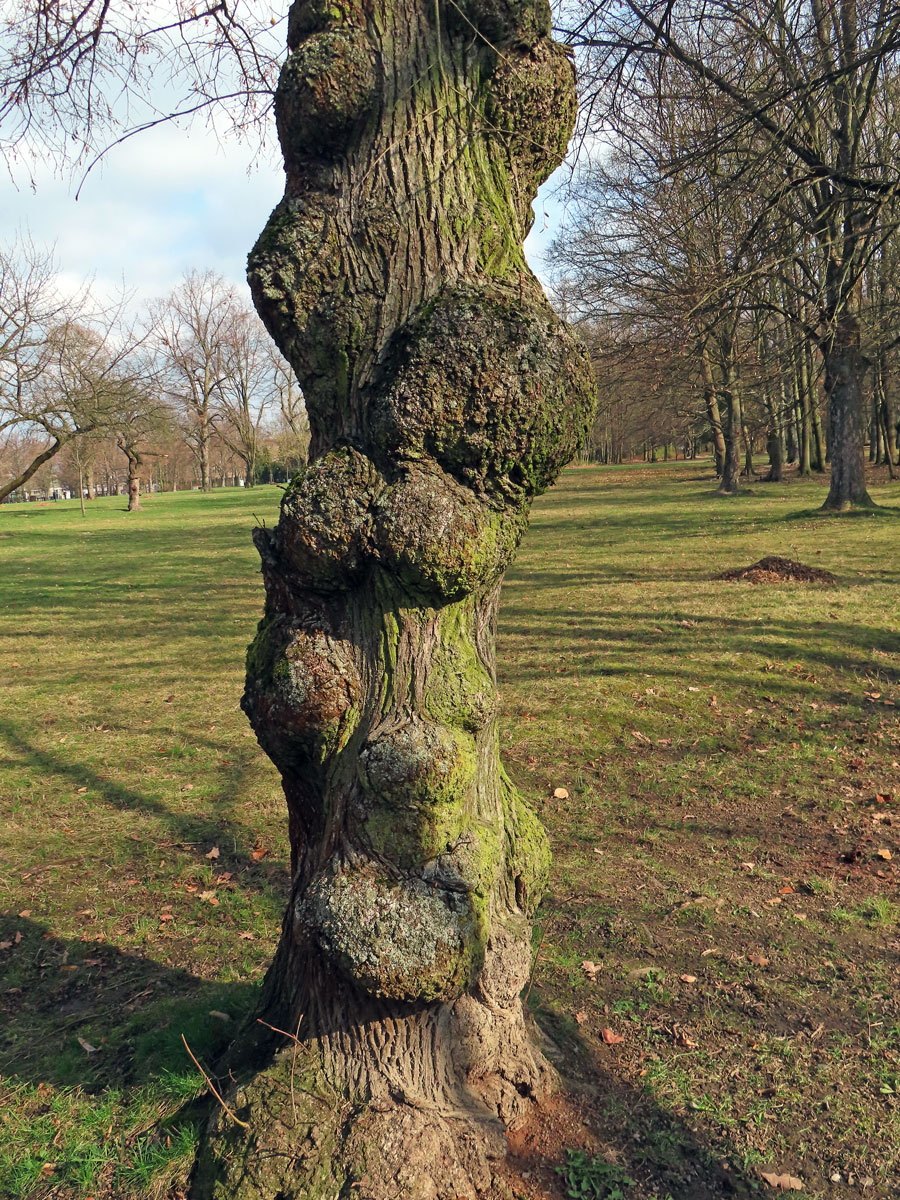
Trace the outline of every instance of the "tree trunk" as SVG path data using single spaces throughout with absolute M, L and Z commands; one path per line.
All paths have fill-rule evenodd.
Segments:
M 725 418 L 724 425 L 725 456 L 718 493 L 726 495 L 736 495 L 740 490 L 740 445 L 742 430 L 742 415 L 739 385 L 733 366 L 729 365 L 725 369 L 722 391 Z
M 201 475 L 201 491 L 210 492 L 212 488 L 209 447 L 210 431 L 207 417 L 203 413 L 199 420 L 198 439 L 198 452 Z
M 823 507 L 824 511 L 842 511 L 859 507 L 875 507 L 866 489 L 864 460 L 865 410 L 863 394 L 863 381 L 867 365 L 860 348 L 858 320 L 848 311 L 836 321 L 834 332 L 824 349 L 825 387 L 829 402 L 831 465 L 830 489 Z
M 127 511 L 132 512 L 141 510 L 140 495 L 140 479 L 137 472 L 138 468 L 129 461 L 128 488 L 128 502 Z
M 574 70 L 550 37 L 547 5 L 503 8 L 478 0 L 437 10 L 431 0 L 375 0 L 369 9 L 292 7 L 276 110 L 287 175 L 287 192 L 249 258 L 255 304 L 303 386 L 311 427 L 310 465 L 287 488 L 277 529 L 255 531 L 267 593 L 265 615 L 249 654 L 244 709 L 283 778 L 292 848 L 293 893 L 257 1015 L 224 1063 L 234 1076 L 223 1095 L 242 1125 L 218 1110 L 200 1150 L 192 1196 L 291 1200 L 319 1196 L 444 1200 L 492 1193 L 493 1164 L 506 1153 L 505 1131 L 547 1092 L 551 1074 L 531 1042 L 519 995 L 530 969 L 529 922 L 549 867 L 546 836 L 499 766 L 493 638 L 500 581 L 526 525 L 531 500 L 575 454 L 590 425 L 594 389 L 588 362 L 553 313 L 521 255 L 536 187 L 563 157 L 575 114 Z

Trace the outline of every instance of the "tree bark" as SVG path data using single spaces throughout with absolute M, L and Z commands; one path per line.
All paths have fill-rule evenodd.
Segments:
M 368 10 L 293 5 L 276 108 L 287 190 L 250 257 L 249 276 L 257 309 L 302 383 L 311 427 L 310 465 L 287 488 L 277 529 L 255 531 L 267 593 L 265 616 L 249 652 L 244 708 L 262 745 L 281 771 L 289 817 L 294 888 L 258 1013 L 226 1061 L 235 1080 L 224 1096 L 243 1126 L 217 1111 L 198 1157 L 193 1197 L 290 1198 L 353 1195 L 372 1200 L 444 1200 L 491 1193 L 494 1164 L 505 1154 L 505 1130 L 545 1095 L 552 1076 L 530 1038 L 519 995 L 530 969 L 529 925 L 550 861 L 545 835 L 499 765 L 493 638 L 500 582 L 527 523 L 530 502 L 575 454 L 591 423 L 594 387 L 588 362 L 552 311 L 521 254 L 536 188 L 563 157 L 575 115 L 574 69 L 552 40 L 546 3 L 507 7 L 480 0 L 445 7 L 428 0 L 375 0 Z
M 724 429 L 725 455 L 718 493 L 725 495 L 736 495 L 740 490 L 740 445 L 742 430 L 742 411 L 739 380 L 732 364 L 726 363 L 723 369 L 723 385 L 721 390 L 724 403 Z
M 863 379 L 868 365 L 860 349 L 859 322 L 852 313 L 848 312 L 837 319 L 833 334 L 824 347 L 825 388 L 829 401 L 829 414 L 831 461 L 831 476 L 828 496 L 822 507 L 826 511 L 842 511 L 859 507 L 870 508 L 874 505 L 866 489 L 864 444 L 865 428 L 865 409 L 863 393 Z

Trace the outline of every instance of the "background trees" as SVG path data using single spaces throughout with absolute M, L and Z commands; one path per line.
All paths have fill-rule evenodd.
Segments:
M 25 496 L 32 478 L 37 493 L 49 496 L 54 481 L 90 499 L 97 489 L 110 493 L 126 483 L 132 509 L 138 506 L 141 485 L 172 488 L 243 482 L 250 487 L 260 477 L 284 481 L 305 462 L 308 434 L 303 397 L 290 368 L 272 345 L 253 309 L 212 272 L 191 272 L 171 296 L 155 305 L 150 321 L 141 326 L 125 317 L 124 304 L 102 309 L 85 289 L 73 299 L 62 296 L 57 288 L 53 259 L 25 243 L 0 256 L 0 498 Z M 42 467 L 51 472 L 45 480 L 35 479 Z
M 801 446 L 822 440 L 815 427 L 814 378 L 820 366 L 829 424 L 827 441 L 832 465 L 829 509 L 867 504 L 862 457 L 869 405 L 862 389 L 873 346 L 865 344 L 869 314 L 864 280 L 874 257 L 898 235 L 897 107 L 899 12 L 880 0 L 837 0 L 829 4 L 756 0 L 748 5 L 712 0 L 641 4 L 598 3 L 568 20 L 569 37 L 580 51 L 585 72 L 584 133 L 608 136 L 619 155 L 641 153 L 665 194 L 666 216 L 673 218 L 668 196 L 682 200 L 699 228 L 720 210 L 720 228 L 737 237 L 727 254 L 700 264 L 707 311 L 717 318 L 704 343 L 722 358 L 707 385 L 717 393 L 729 459 L 722 485 L 730 491 L 741 383 L 738 359 L 764 350 L 769 386 L 760 393 L 772 436 L 777 439 L 779 384 L 768 370 L 776 343 L 793 364 L 793 390 L 802 415 Z M 666 265 L 671 281 L 686 287 L 691 268 L 683 257 Z M 695 324 L 705 310 L 702 295 L 688 310 Z M 729 333 L 724 311 L 740 317 Z M 680 139 L 665 139 L 666 130 L 678 131 Z M 722 268 L 732 279 L 723 292 Z M 606 213 L 598 213 L 598 228 L 605 228 Z

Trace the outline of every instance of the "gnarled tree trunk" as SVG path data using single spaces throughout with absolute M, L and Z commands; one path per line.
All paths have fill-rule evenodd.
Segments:
M 550 38 L 547 2 L 374 0 L 364 7 L 306 2 L 293 5 L 276 111 L 287 176 L 286 192 L 249 259 L 256 307 L 302 383 L 311 425 L 310 465 L 288 487 L 275 531 L 256 531 L 267 592 L 266 611 L 249 655 L 244 709 L 282 776 L 291 826 L 293 892 L 255 1026 L 235 1047 L 228 1065 L 235 1080 L 225 1098 L 241 1125 L 220 1110 L 200 1151 L 193 1196 L 441 1200 L 492 1192 L 493 1163 L 505 1153 L 505 1129 L 546 1092 L 550 1072 L 531 1043 L 519 996 L 529 970 L 529 920 L 544 884 L 549 858 L 545 835 L 499 766 L 493 637 L 500 581 L 526 525 L 530 501 L 575 453 L 589 426 L 594 391 L 588 362 L 549 307 L 521 252 L 536 188 L 563 156 L 576 112 L 572 64 Z

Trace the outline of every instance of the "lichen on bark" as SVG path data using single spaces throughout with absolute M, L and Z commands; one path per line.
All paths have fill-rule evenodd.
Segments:
M 278 526 L 255 531 L 266 588 L 266 610 L 248 658 L 244 710 L 283 779 L 292 841 L 292 895 L 255 1024 L 236 1042 L 228 1062 L 227 1101 L 242 1125 L 219 1109 L 200 1148 L 193 1197 L 431 1199 L 492 1193 L 493 1165 L 505 1150 L 505 1130 L 546 1092 L 551 1074 L 532 1041 L 520 998 L 530 964 L 529 924 L 550 867 L 546 836 L 500 767 L 494 644 L 499 585 L 527 524 L 529 505 L 574 454 L 590 420 L 594 392 L 587 358 L 549 306 L 521 251 L 536 189 L 563 157 L 575 115 L 572 62 L 552 40 L 546 0 L 306 0 L 291 7 L 286 62 L 275 99 L 287 189 L 249 258 L 249 277 L 257 309 L 303 384 L 311 425 L 310 462 L 286 490 Z

